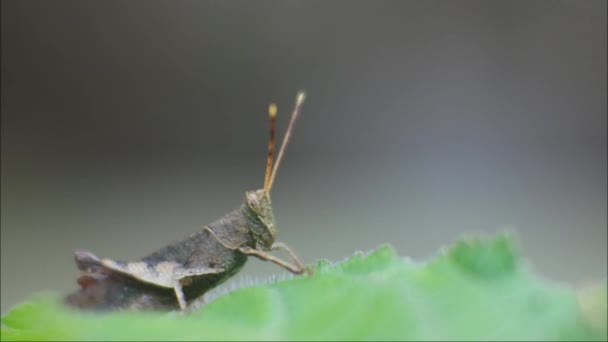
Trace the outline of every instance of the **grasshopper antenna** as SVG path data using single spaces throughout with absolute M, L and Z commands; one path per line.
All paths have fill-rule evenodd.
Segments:
M 276 161 L 272 169 L 272 172 L 268 181 L 264 189 L 269 193 L 272 188 L 276 175 L 278 168 L 283 157 L 291 135 L 296 120 L 299 115 L 301 107 L 304 101 L 306 96 L 305 92 L 300 91 L 297 96 L 296 101 L 289 124 L 284 136 Z
M 270 120 L 270 133 L 268 143 L 268 152 L 266 169 L 265 176 L 264 188 L 264 192 L 269 193 L 271 184 L 270 184 L 273 162 L 273 158 L 275 143 L 275 132 L 276 122 L 277 108 L 276 104 L 272 103 L 269 106 L 268 113 Z

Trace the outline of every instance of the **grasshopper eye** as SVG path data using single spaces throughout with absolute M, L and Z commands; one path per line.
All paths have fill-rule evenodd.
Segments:
M 260 202 L 258 197 L 256 193 L 254 192 L 247 192 L 247 202 L 252 209 L 258 210 L 260 207 Z

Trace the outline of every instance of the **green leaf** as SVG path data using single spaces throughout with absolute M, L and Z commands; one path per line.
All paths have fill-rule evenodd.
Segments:
M 318 261 L 315 276 L 301 276 L 239 289 L 218 298 L 198 311 L 186 314 L 176 312 L 166 313 L 123 312 L 105 313 L 81 312 L 64 306 L 56 294 L 41 294 L 18 306 L 1 319 L 1 340 L 351 340 L 580 340 L 606 340 L 606 282 L 579 292 L 541 280 L 527 268 L 509 236 L 500 235 L 492 239 L 469 238 L 442 252 L 432 260 L 423 264 L 400 258 L 390 246 L 383 246 L 368 254 L 357 253 L 344 262 L 333 264 L 327 261 Z

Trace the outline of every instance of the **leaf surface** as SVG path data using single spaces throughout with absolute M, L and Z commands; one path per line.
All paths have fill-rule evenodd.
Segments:
M 418 263 L 398 257 L 393 248 L 385 245 L 368 254 L 356 253 L 345 261 L 333 264 L 326 261 L 318 261 L 315 276 L 302 276 L 238 289 L 216 299 L 200 310 L 189 314 L 128 312 L 100 313 L 82 312 L 65 307 L 57 294 L 39 294 L 15 308 L 1 319 L 1 340 L 441 340 L 606 340 L 606 282 L 578 293 L 572 289 L 552 284 L 535 276 L 520 257 L 509 235 L 500 235 L 491 239 L 477 238 L 463 239 L 451 248 L 440 251 L 430 262 Z

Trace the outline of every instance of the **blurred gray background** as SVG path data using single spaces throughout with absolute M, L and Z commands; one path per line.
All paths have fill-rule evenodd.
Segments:
M 245 191 L 263 186 L 268 124 L 266 110 L 270 100 L 279 103 L 279 132 L 283 133 L 297 90 L 306 89 L 309 95 L 272 193 L 280 239 L 290 244 L 307 264 L 322 258 L 339 260 L 358 250 L 368 250 L 388 241 L 403 255 L 423 261 L 464 234 L 515 231 L 525 254 L 544 277 L 575 286 L 605 278 L 607 250 L 607 136 L 606 1 L 20 1 L 1 1 L 1 154 L 1 312 L 41 289 L 65 293 L 77 289 L 72 251 L 81 247 L 114 259 L 136 259 L 169 242 L 183 238 L 241 204 Z M 265 276 L 282 270 L 252 259 L 241 274 Z

